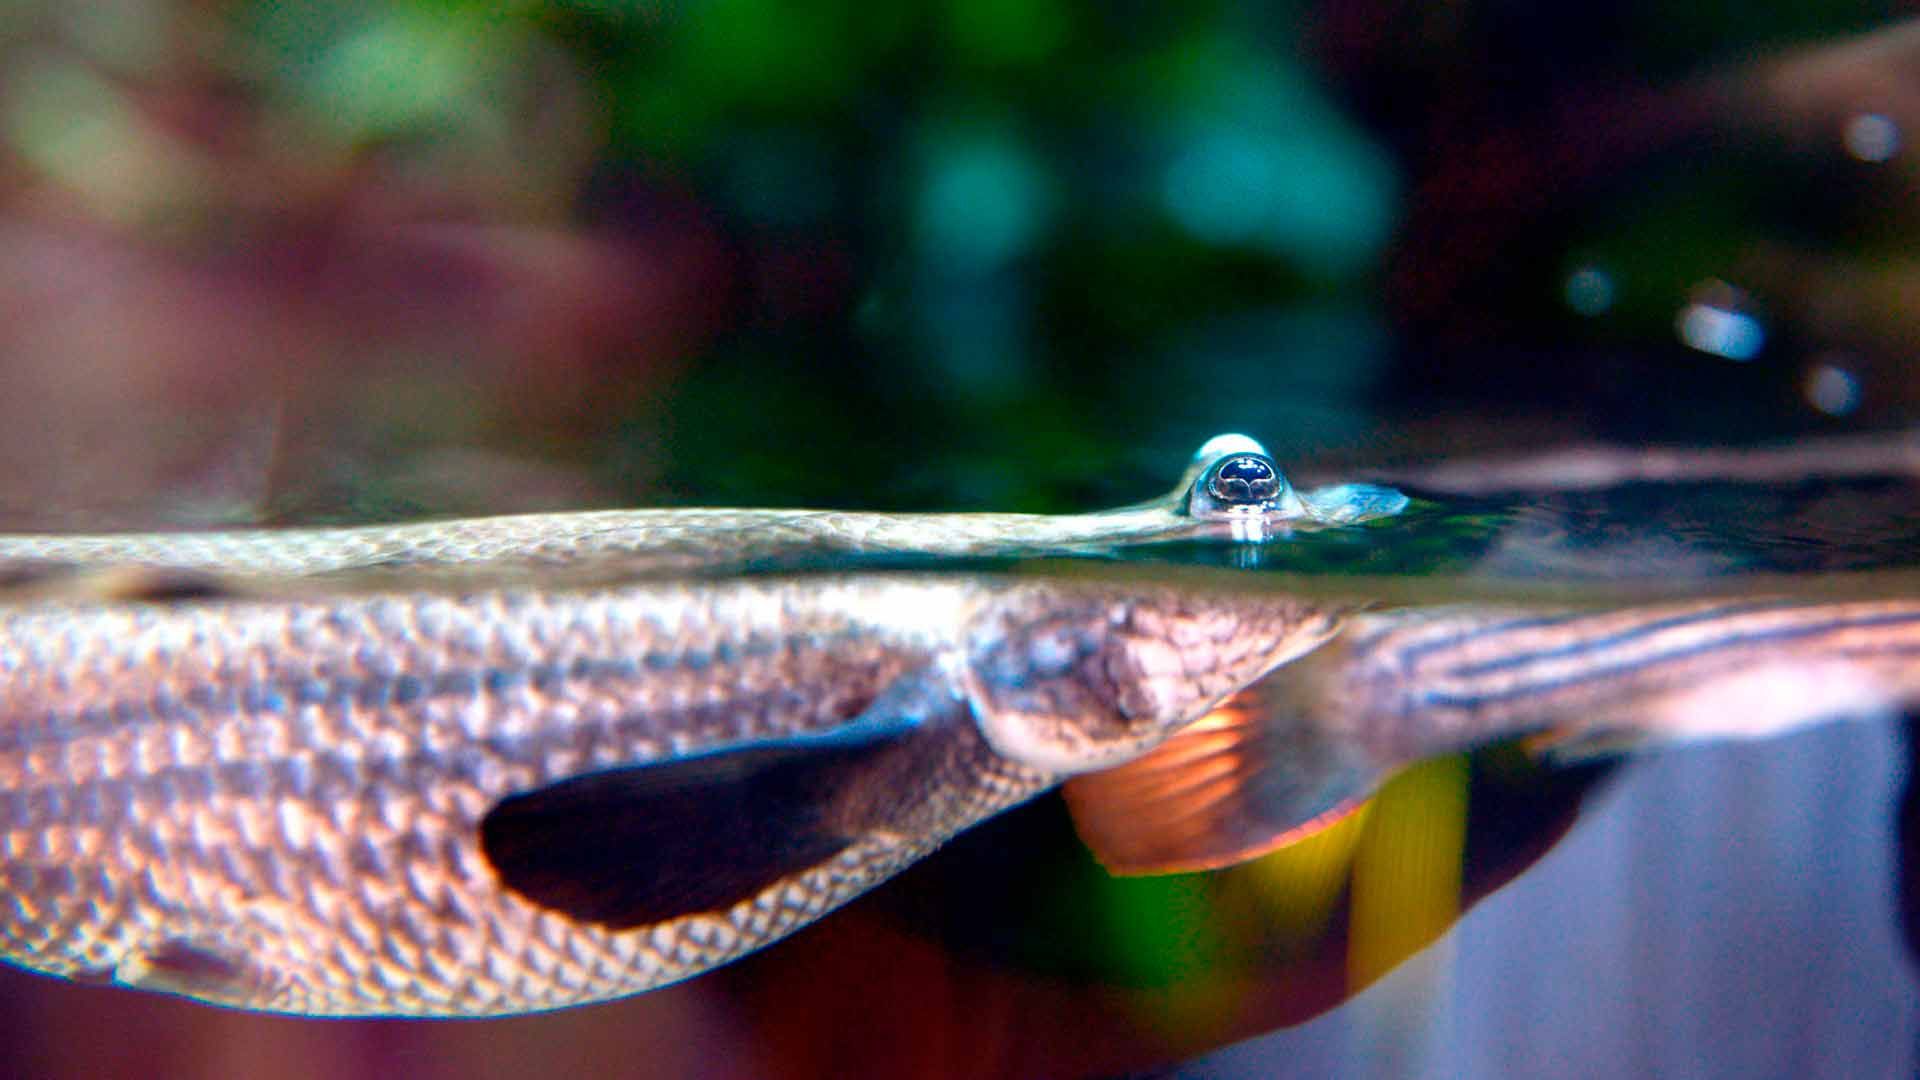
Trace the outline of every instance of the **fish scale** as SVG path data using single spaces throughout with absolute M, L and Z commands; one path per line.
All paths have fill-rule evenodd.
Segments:
M 484 1015 L 554 1007 L 634 992 L 695 974 L 787 933 L 885 878 L 969 824 L 1045 789 L 1058 777 L 996 754 L 976 727 L 952 675 L 972 652 L 998 650 L 997 686 L 1067 684 L 1085 676 L 1021 663 L 1030 630 L 1065 610 L 1115 615 L 1129 632 L 1090 631 L 1088 665 L 1107 675 L 1153 635 L 1187 641 L 1205 698 L 1158 687 L 1143 731 L 1170 730 L 1267 667 L 1292 628 L 1314 622 L 1308 606 L 1271 596 L 1198 603 L 1171 590 L 886 576 L 867 579 L 763 579 L 599 590 L 348 595 L 289 600 L 205 599 L 172 604 L 52 603 L 12 608 L 0 620 L 0 934 L 0 953 L 41 971 L 164 989 L 249 1007 L 322 1014 Z M 869 794 L 829 792 L 829 801 L 872 819 L 845 848 L 722 907 L 632 929 L 559 914 L 510 888 L 480 842 L 480 823 L 509 797 L 605 770 L 838 731 L 877 698 L 900 689 L 961 705 L 952 715 L 932 714 L 907 751 L 875 760 Z M 1246 636 L 1273 647 L 1217 646 Z
M 1207 524 L 1178 514 L 1169 505 L 1075 515 L 968 513 L 903 515 L 847 511 L 704 509 L 593 511 L 520 515 L 392 525 L 190 533 L 0 536 L 0 571 L 45 571 L 70 567 L 149 567 L 234 574 L 309 575 L 368 569 L 456 569 L 551 566 L 627 557 L 638 567 L 682 570 L 790 553 L 912 552 L 933 555 L 1001 554 L 1011 549 L 1058 550 L 1081 546 L 1178 539 L 1207 533 Z M 715 536 L 728 536 L 728 544 L 715 545 Z
M 350 911 L 400 932 L 392 941 L 404 940 L 407 923 L 402 919 L 381 916 L 378 892 L 364 886 L 384 877 L 355 871 L 350 866 L 356 836 L 380 850 L 401 843 L 404 837 L 431 851 L 434 839 L 454 835 L 472 823 L 461 819 L 462 802 L 470 809 L 490 801 L 486 793 L 463 799 L 477 769 L 472 766 L 448 768 L 447 757 L 420 753 L 407 769 L 375 760 L 355 760 L 350 752 L 365 745 L 365 730 L 360 737 L 330 741 L 337 753 L 310 746 L 278 749 L 310 774 L 311 785 L 297 784 L 278 774 L 278 782 L 256 783 L 258 773 L 289 759 L 228 761 L 226 771 L 188 763 L 179 775 L 207 786 L 206 792 L 185 791 L 165 781 L 161 762 L 150 760 L 140 782 L 127 789 L 131 814 L 160 819 L 184 802 L 193 806 L 181 834 L 156 836 L 147 853 L 130 844 L 119 850 L 122 861 L 156 872 L 157 895 L 140 898 L 161 906 L 205 907 L 210 885 L 256 892 L 239 900 L 239 910 L 293 895 L 336 892 L 336 899 Z M 578 731 L 546 730 L 541 740 L 516 745 L 489 735 L 515 727 L 514 717 L 533 704 L 530 691 L 507 688 L 505 709 L 450 708 L 444 716 L 422 715 L 417 708 L 401 719 L 377 710 L 360 718 L 363 726 L 381 725 L 389 732 L 458 725 L 457 739 L 464 750 L 483 753 L 497 791 L 532 786 L 576 768 L 584 755 L 577 743 Z M 0 780 L 8 789 L 9 849 L 15 848 L 14 837 L 86 802 L 88 774 L 97 770 L 73 766 L 83 760 L 99 764 L 107 755 L 82 752 L 93 744 L 119 745 L 140 729 L 123 727 L 98 735 L 78 734 L 78 740 L 54 743 L 63 754 L 29 773 L 20 767 L 18 752 L 0 757 Z M 167 928 L 172 937 L 216 937 L 247 952 L 272 956 L 271 941 L 315 941 L 340 936 L 325 927 L 308 924 L 291 934 L 283 917 L 278 926 L 218 928 L 192 924 Z M 362 807 L 405 807 L 413 828 L 396 834 L 378 829 L 379 813 L 364 814 L 353 832 L 342 831 L 328 814 L 289 812 L 304 799 L 335 792 L 358 792 Z M 283 614 L 267 609 L 239 609 L 215 623 L 194 627 L 194 637 L 205 637 L 211 654 L 247 650 L 275 621 L 301 619 L 306 613 Z M 66 899 L 73 908 L 113 908 L 120 898 L 104 881 L 76 882 Z M 243 742 L 272 744 L 278 740 L 262 730 L 258 716 L 216 707 L 212 718 L 251 724 L 253 737 Z M 209 718 L 203 710 L 221 703 L 208 701 L 203 708 L 170 718 L 149 715 L 144 726 L 179 724 L 182 732 Z M 642 760 L 659 754 L 660 742 L 638 733 L 625 739 L 625 754 Z M 245 844 L 242 835 L 266 833 L 256 823 L 269 816 L 276 819 L 273 831 L 283 842 L 270 848 Z M 93 665 L 69 651 L 67 671 L 86 671 L 104 661 L 110 670 L 127 654 L 108 650 Z M 99 648 L 111 650 L 122 614 L 101 611 Z M 265 889 L 259 868 L 268 864 L 297 874 L 289 886 Z M 438 865 L 444 880 L 470 882 L 483 877 L 472 865 Z M 109 967 L 99 949 L 77 948 L 75 966 Z M 36 627 L 31 620 L 14 620 L 5 628 L 10 640 L 30 639 Z M 31 881 L 9 880 L 10 896 L 47 895 Z M 411 634 L 405 641 L 388 643 L 413 658 L 430 652 Z M 304 846 L 291 845 L 277 822 L 297 818 Z M 35 774 L 61 778 L 41 787 L 29 787 Z M 84 630 L 62 635 L 69 647 L 86 638 Z M 166 611 L 143 612 L 143 616 L 168 626 Z M 57 804 L 35 799 L 36 791 L 62 795 Z M 134 943 L 121 939 L 108 953 L 127 953 Z M 270 722 L 263 726 L 297 734 L 296 726 Z M 653 692 L 674 696 L 681 688 L 655 686 Z M 91 928 L 76 925 L 69 933 L 76 941 Z M 169 877 L 205 875 L 202 881 L 169 881 Z M 803 725 L 811 718 L 788 717 L 776 722 Z M 644 958 L 619 955 L 623 969 Z M 377 619 L 353 624 L 361 630 L 378 627 Z M 33 697 L 32 688 L 17 692 L 10 700 Z M 479 617 L 500 615 L 482 603 Z M 110 828 L 116 821 L 94 822 L 94 828 Z M 553 710 L 542 712 L 543 722 L 551 725 Z M 358 714 L 368 707 L 355 703 L 349 710 Z M 576 618 L 591 614 L 591 607 L 573 613 Z M 521 611 L 538 611 L 539 605 L 521 605 Z M 354 880 L 364 884 L 359 892 L 348 887 Z M 346 928 L 365 924 L 349 917 Z M 285 958 L 285 966 L 294 967 L 295 956 Z M 232 861 L 222 862 L 219 853 L 232 855 Z M 77 611 L 61 618 L 83 618 Z M 65 768 L 49 774 L 45 767 Z M 237 788 L 244 794 L 223 794 Z

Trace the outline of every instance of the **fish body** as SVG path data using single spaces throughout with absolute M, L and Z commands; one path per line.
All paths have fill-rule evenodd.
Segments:
M 968 825 L 1046 789 L 1068 773 L 1135 757 L 1236 689 L 1331 634 L 1340 612 L 1280 597 L 969 578 L 897 576 L 643 585 L 581 592 L 514 591 L 24 605 L 0 614 L 0 948 L 14 962 L 55 974 L 180 992 L 226 1004 L 307 1014 L 489 1015 L 558 1007 L 631 993 L 697 974 L 794 930 L 895 872 Z
M 1409 762 L 1520 736 L 1556 755 L 1639 742 L 1764 735 L 1839 716 L 1876 715 L 1920 701 L 1920 601 L 1756 597 L 1551 610 L 1479 605 L 1384 606 L 1251 589 L 904 573 L 657 580 L 650 571 L 731 569 L 815 554 L 1029 555 L 1207 535 L 1246 544 L 1399 512 L 1405 497 L 1363 484 L 1296 492 L 1252 441 L 1229 435 L 1204 446 L 1174 493 L 1143 506 L 1091 515 L 891 515 L 793 511 L 625 511 L 337 530 L 0 539 L 0 576 L 23 586 L 0 612 L 0 957 L 52 974 L 176 992 L 223 1004 L 312 1015 L 496 1016 L 601 1000 L 692 977 L 798 929 L 921 857 L 964 828 L 1062 782 L 1082 835 L 1111 870 L 1136 874 L 1225 866 L 1326 827 Z

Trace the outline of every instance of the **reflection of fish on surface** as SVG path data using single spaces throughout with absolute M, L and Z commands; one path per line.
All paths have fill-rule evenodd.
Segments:
M 474 580 L 533 571 L 548 577 L 570 569 L 598 581 L 630 575 L 798 566 L 817 570 L 826 559 L 863 557 L 1004 557 L 1101 552 L 1138 544 L 1197 538 L 1255 540 L 1390 518 L 1409 502 L 1397 490 L 1355 482 L 1302 490 L 1289 483 L 1256 440 L 1224 434 L 1202 445 L 1172 492 L 1136 505 L 1085 514 L 929 513 L 714 508 L 615 510 L 520 515 L 392 525 L 173 533 L 0 535 L 0 581 L 31 581 L 70 573 L 149 571 L 306 578 L 371 571 L 403 571 L 412 586 L 435 579 Z

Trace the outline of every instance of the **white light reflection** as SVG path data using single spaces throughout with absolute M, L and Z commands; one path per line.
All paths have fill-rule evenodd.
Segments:
M 1269 538 L 1268 515 L 1265 510 L 1231 510 L 1227 519 L 1233 541 L 1244 543 L 1262 543 Z
M 1765 330 L 1761 323 L 1751 315 L 1709 303 L 1696 301 L 1685 306 L 1676 321 L 1676 331 L 1685 344 L 1697 350 L 1738 362 L 1750 361 L 1760 352 L 1765 340 Z
M 1611 275 L 1601 269 L 1591 266 L 1583 266 L 1570 273 L 1563 286 L 1563 295 L 1566 303 L 1574 311 L 1582 316 L 1597 317 L 1611 308 L 1615 298 L 1615 287 Z
M 1889 117 L 1879 113 L 1860 113 L 1849 118 L 1843 130 L 1843 142 L 1848 152 L 1861 161 L 1878 163 L 1890 160 L 1899 152 L 1901 141 L 1900 127 Z
M 1858 379 L 1850 370 L 1830 362 L 1820 362 L 1810 368 L 1805 381 L 1804 390 L 1807 400 L 1818 410 L 1829 415 L 1843 416 L 1854 412 L 1861 404 L 1861 387 Z

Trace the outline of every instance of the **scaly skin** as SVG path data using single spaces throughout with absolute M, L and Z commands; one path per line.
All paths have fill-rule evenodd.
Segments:
M 1450 607 L 1356 616 L 1330 645 L 1285 675 L 1295 709 L 1320 718 L 1327 736 L 1365 750 L 1374 761 L 1388 767 L 1533 731 L 1551 730 L 1562 741 L 1644 737 L 1665 741 L 1768 736 L 1822 720 L 1882 714 L 1920 702 L 1920 601 L 1905 599 L 1824 603 L 1758 596 L 1577 611 Z
M 615 563 L 633 571 L 678 571 L 786 556 L 845 554 L 988 555 L 1069 551 L 1086 547 L 1183 538 L 1205 533 L 1211 526 L 1157 507 L 1077 515 L 975 513 L 897 514 L 844 511 L 732 509 L 616 510 L 506 516 L 377 526 L 183 533 L 0 536 L 0 571 L 144 567 L 239 575 L 300 576 L 369 569 L 446 570 L 508 569 Z
M 43 603 L 0 613 L 0 953 L 39 971 L 177 991 L 232 1005 L 310 1014 L 489 1015 L 550 1008 L 627 994 L 691 976 L 783 936 L 884 879 L 961 829 L 1051 786 L 1061 771 L 1143 751 L 1226 695 L 1332 632 L 1339 613 L 1287 599 L 1142 588 L 902 576 L 754 580 L 564 592 L 399 593 L 272 600 L 199 599 L 178 603 Z M 868 823 L 851 847 L 724 909 L 619 931 L 536 906 L 502 884 L 476 838 L 482 818 L 505 797 L 590 772 L 841 727 L 884 694 L 906 692 L 953 702 L 840 798 Z M 647 852 L 618 853 L 647 875 Z

